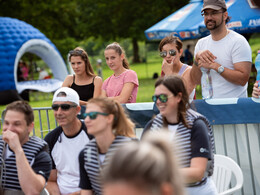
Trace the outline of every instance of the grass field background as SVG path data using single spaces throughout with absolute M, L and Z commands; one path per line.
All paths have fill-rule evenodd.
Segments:
M 137 98 L 137 102 L 152 102 L 151 97 L 154 92 L 154 85 L 155 81 L 153 78 L 153 74 L 156 73 L 160 76 L 161 68 L 161 63 L 162 59 L 159 56 L 157 51 L 151 51 L 147 53 L 146 62 L 142 63 L 134 64 L 130 65 L 130 68 L 136 72 L 138 76 L 139 82 L 139 86 Z M 35 128 L 38 136 L 41 134 L 39 129 L 46 130 L 55 128 L 57 124 L 54 119 L 53 112 L 51 111 L 45 112 L 47 111 L 41 111 L 35 110 Z M 53 95 L 52 93 L 48 93 L 48 94 L 40 92 L 30 92 L 30 100 L 29 104 L 34 108 L 43 108 L 50 107 L 52 103 L 52 99 Z M 260 33 L 255 36 L 249 41 L 252 50 L 252 54 L 253 64 L 258 51 L 260 49 Z M 103 62 L 103 81 L 114 73 L 105 65 L 105 62 Z M 196 91 L 196 98 L 201 100 L 201 91 L 200 86 L 197 86 Z M 252 82 L 248 88 L 248 93 L 251 97 L 252 86 Z M 0 108 L 0 114 L 5 109 L 6 105 L 2 105 Z M 90 57 L 93 63 L 97 57 Z M 255 72 L 253 76 L 253 80 L 255 76 Z M 44 131 L 43 134 L 47 134 Z M 41 115 L 41 117 L 38 116 Z M 1 127 L 2 130 L 2 124 Z

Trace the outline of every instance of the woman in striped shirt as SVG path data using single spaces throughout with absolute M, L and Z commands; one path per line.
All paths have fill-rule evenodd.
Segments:
M 202 195 L 209 194 L 216 194 L 216 189 L 213 182 L 210 178 L 213 172 L 213 163 L 214 141 L 212 130 L 208 121 L 205 117 L 189 108 L 189 98 L 182 79 L 179 75 L 172 75 L 171 76 L 161 77 L 155 84 L 155 93 L 152 98 L 160 112 L 160 113 L 145 126 L 144 133 L 148 130 L 153 131 L 157 131 L 163 128 L 168 129 L 171 135 L 171 139 L 175 142 L 177 149 L 177 155 L 180 160 L 181 172 L 183 175 L 187 186 L 188 194 L 198 194 Z
M 107 162 L 110 155 L 119 147 L 130 141 L 135 137 L 134 130 L 134 123 L 126 115 L 122 106 L 116 101 L 112 99 L 99 97 L 89 100 L 86 110 L 85 117 L 85 123 L 87 127 L 89 133 L 96 138 L 90 141 L 81 152 L 79 156 L 80 168 L 80 186 L 82 195 L 102 194 L 102 185 L 99 178 L 100 176 L 100 172 L 103 168 L 103 167 Z

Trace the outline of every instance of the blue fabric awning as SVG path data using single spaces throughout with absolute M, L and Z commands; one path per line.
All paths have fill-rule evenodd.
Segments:
M 176 33 L 176 36 L 181 37 L 179 38 L 183 40 L 186 39 L 192 39 L 199 38 L 198 26 L 203 20 L 203 19 L 200 13 L 203 5 L 203 1 L 201 0 L 194 0 L 182 8 L 172 14 L 156 24 L 145 31 L 145 34 L 148 40 L 159 40 L 171 34 L 172 33 Z
M 205 27 L 203 18 L 201 15 L 201 10 L 203 6 L 203 0 L 194 0 L 182 8 L 172 14 L 159 22 L 145 31 L 146 38 L 149 40 L 160 40 L 169 35 L 175 33 L 182 40 L 191 39 L 195 39 L 203 37 L 208 35 L 209 31 Z M 237 32 L 241 34 L 248 33 L 260 32 L 260 8 L 256 6 L 252 0 L 228 0 L 226 2 L 229 16 L 231 16 L 231 20 L 227 25 L 228 28 Z

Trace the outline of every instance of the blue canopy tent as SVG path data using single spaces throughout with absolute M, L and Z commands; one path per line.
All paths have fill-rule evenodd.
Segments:
M 260 32 L 260 8 L 255 5 L 252 0 L 230 0 L 227 2 L 228 12 L 231 17 L 230 21 L 227 25 L 229 29 L 233 30 L 241 34 L 248 33 Z
M 203 0 L 191 0 L 190 3 L 159 22 L 151 27 L 145 31 L 146 38 L 150 41 L 159 40 L 173 33 L 175 33 L 181 40 L 194 39 L 200 38 L 208 35 L 209 33 L 204 24 L 203 18 L 200 13 L 203 5 Z M 256 6 L 253 0 L 230 0 L 226 2 L 228 8 L 228 12 L 231 17 L 230 21 L 227 25 L 228 28 L 237 32 L 241 34 L 245 34 L 257 32 L 260 32 L 260 8 Z
M 167 17 L 156 24 L 145 31 L 146 38 L 150 41 L 156 40 L 160 40 L 165 37 L 173 33 L 177 33 L 174 35 L 177 36 L 181 39 L 183 40 L 188 39 L 196 39 L 202 37 L 199 33 L 198 28 L 200 23 L 204 21 L 200 13 L 203 5 L 203 1 L 201 0 L 191 0 L 190 3 L 185 6 Z
M 241 34 L 251 34 L 256 32 L 260 32 L 260 8 L 251 0 L 230 0 L 225 4 L 227 4 L 228 12 L 229 16 L 231 16 L 231 20 L 227 23 L 227 27 L 230 29 L 235 31 Z M 206 28 L 203 22 L 199 24 L 199 33 L 203 36 L 205 36 L 209 34 L 209 32 Z

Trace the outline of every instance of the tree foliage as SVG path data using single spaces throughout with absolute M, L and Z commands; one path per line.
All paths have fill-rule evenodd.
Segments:
M 82 0 L 78 2 L 78 7 L 80 11 L 81 15 L 80 19 L 82 22 L 80 23 L 83 34 L 83 36 L 95 36 L 100 35 L 106 39 L 129 38 L 129 37 L 141 40 L 145 39 L 144 35 L 144 31 L 151 26 L 156 23 L 187 3 L 187 1 L 167 0 L 143 0 L 139 1 L 127 0 L 114 0 L 110 1 L 102 0 Z
M 120 38 L 130 38 L 132 39 L 134 54 L 134 60 L 136 63 L 139 59 L 138 52 L 138 48 L 137 41 L 141 40 L 145 40 L 144 31 L 148 28 L 173 12 L 177 9 L 185 5 L 188 1 L 166 0 L 144 0 L 140 1 L 126 0 L 114 0 L 110 1 L 102 0 L 82 0 L 78 2 L 78 8 L 81 14 L 80 21 L 80 27 L 83 37 L 88 36 L 101 36 L 107 40 L 116 40 Z
M 17 18 L 30 24 L 37 28 L 56 44 L 57 47 L 65 50 L 66 46 L 58 45 L 65 42 L 72 44 L 73 40 L 77 41 L 86 39 L 90 37 L 102 37 L 102 39 L 106 41 L 111 40 L 115 41 L 119 39 L 131 38 L 135 52 L 134 56 L 135 60 L 138 60 L 138 45 L 136 41 L 145 40 L 144 31 L 148 28 L 178 9 L 188 3 L 188 0 L 142 0 L 138 1 L 128 0 L 113 0 L 109 1 L 105 0 L 47 0 L 43 1 L 27 0 L 0 0 L 0 15 Z M 70 41 L 62 41 L 67 39 Z M 71 48 L 71 44 L 67 46 Z

